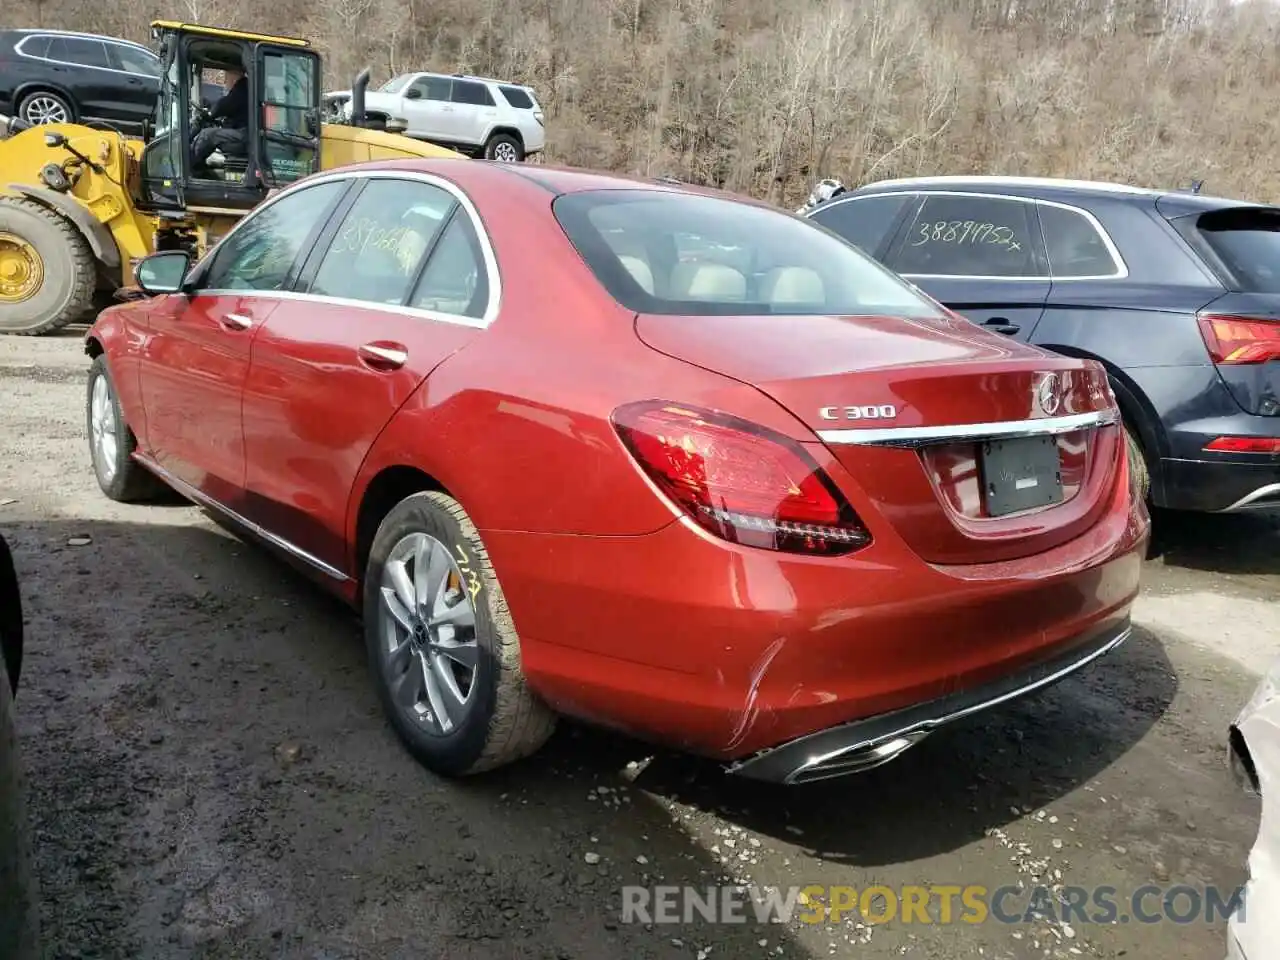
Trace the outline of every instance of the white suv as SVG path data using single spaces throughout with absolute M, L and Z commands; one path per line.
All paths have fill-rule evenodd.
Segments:
M 368 118 L 405 122 L 403 134 L 487 159 L 516 163 L 543 150 L 545 143 L 543 113 L 531 87 L 487 78 L 429 73 L 409 73 L 395 76 L 380 88 L 366 94 L 365 111 Z M 325 94 L 326 111 L 333 120 L 341 122 L 351 117 L 351 91 L 334 91 Z

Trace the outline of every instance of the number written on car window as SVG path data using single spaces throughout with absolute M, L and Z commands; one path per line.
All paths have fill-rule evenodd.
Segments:
M 927 243 L 947 243 L 966 244 L 988 243 L 1007 246 L 1012 250 L 1021 249 L 1021 243 L 1016 239 L 1013 227 L 989 222 L 961 221 L 948 221 L 922 222 L 917 225 L 917 235 L 911 246 L 921 246 Z

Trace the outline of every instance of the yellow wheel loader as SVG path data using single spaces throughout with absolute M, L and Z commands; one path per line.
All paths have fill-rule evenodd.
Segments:
M 271 191 L 316 171 L 372 159 L 462 156 L 449 150 L 393 133 L 379 119 L 378 130 L 366 128 L 363 107 L 369 72 L 364 70 L 353 85 L 353 110 L 349 125 L 321 123 L 321 57 L 308 41 L 157 20 L 151 27 L 163 64 L 155 113 L 140 139 L 129 138 L 107 125 L 53 124 L 30 126 L 20 120 L 0 117 L 0 334 L 39 335 L 88 318 L 122 288 L 134 285 L 133 267 L 140 258 L 159 250 L 184 249 L 196 258 Z M 198 166 L 192 156 L 193 141 L 201 131 L 218 125 L 200 94 L 209 74 L 224 71 L 244 74 L 249 99 L 248 126 L 242 134 L 205 136 L 221 147 Z

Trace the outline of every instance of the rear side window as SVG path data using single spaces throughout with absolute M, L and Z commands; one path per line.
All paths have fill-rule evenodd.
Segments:
M 50 59 L 86 66 L 104 68 L 110 67 L 105 46 L 101 41 L 75 37 L 65 37 L 60 36 L 52 38 L 47 55 Z
M 937 306 L 858 249 L 813 224 L 782 212 L 724 198 L 658 191 L 621 189 L 565 194 L 552 203 L 555 217 L 602 285 L 622 306 L 640 313 L 687 315 L 871 315 L 939 317 Z
M 34 57 L 47 57 L 49 48 L 52 38 L 46 35 L 35 35 L 27 37 L 25 40 L 20 41 L 19 48 L 23 54 Z
M 1231 274 L 1239 287 L 1247 292 L 1266 293 L 1280 293 L 1280 210 L 1246 208 L 1224 210 L 1200 215 L 1193 228 L 1212 250 Z
M 518 87 L 507 85 L 502 85 L 499 88 L 503 96 L 512 107 L 519 109 L 531 109 L 535 106 L 533 101 L 526 91 Z
M 1038 206 L 1051 275 L 1055 278 L 1095 278 L 1117 276 L 1122 272 L 1121 265 L 1117 263 L 1098 229 L 1089 218 L 1079 211 L 1041 202 Z
M 888 264 L 897 272 L 908 275 L 992 278 L 1045 277 L 1046 272 L 1033 203 L 1006 198 L 973 195 L 929 194 L 911 225 L 905 229 Z
M 396 306 L 404 302 L 415 282 L 423 259 L 456 203 L 452 195 L 445 190 L 430 184 L 396 179 L 371 179 L 338 228 L 310 287 L 313 294 Z
M 873 256 L 884 241 L 900 212 L 909 200 L 913 199 L 912 195 L 898 194 L 885 196 L 871 196 L 848 200 L 842 200 L 816 209 L 809 218 L 831 230 Z
M 495 102 L 487 87 L 477 82 L 455 80 L 453 84 L 451 100 L 456 103 L 475 105 L 494 106 Z

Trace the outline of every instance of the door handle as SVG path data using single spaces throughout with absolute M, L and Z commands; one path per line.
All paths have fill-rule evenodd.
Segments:
M 387 341 L 378 341 L 364 344 L 357 348 L 357 353 L 362 362 L 370 368 L 381 371 L 387 371 L 399 369 L 406 363 L 408 355 L 407 350 L 402 344 Z
M 232 313 L 222 315 L 221 322 L 225 328 L 233 330 L 245 330 L 250 328 L 253 324 L 252 318 L 240 314 Z
M 993 329 L 995 332 L 1011 336 L 1017 334 L 1020 330 L 1020 325 L 1010 323 L 1007 317 L 989 317 L 987 320 L 983 321 L 982 325 Z

